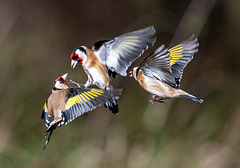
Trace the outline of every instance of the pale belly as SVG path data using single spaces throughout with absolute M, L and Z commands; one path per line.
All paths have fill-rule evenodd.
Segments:
M 176 89 L 172 88 L 166 84 L 161 82 L 158 80 L 154 80 L 151 78 L 145 77 L 144 83 L 139 82 L 142 87 L 147 91 L 152 94 L 155 95 L 159 96 L 161 98 L 171 98 L 173 97 L 173 93 L 174 93 Z
M 109 86 L 109 81 L 108 74 L 104 73 L 100 73 L 99 71 L 94 68 L 91 68 L 87 71 L 89 71 L 89 74 L 92 81 L 92 84 L 96 85 L 101 88 L 104 89 Z

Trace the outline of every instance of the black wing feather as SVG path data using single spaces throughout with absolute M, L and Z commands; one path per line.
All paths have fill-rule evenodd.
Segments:
M 94 109 L 102 104 L 112 101 L 115 99 L 118 99 L 121 93 L 121 90 L 119 89 L 106 90 L 98 89 L 87 88 L 83 88 L 71 87 L 73 88 L 69 88 L 65 99 L 65 109 L 67 109 L 63 112 L 64 114 L 65 120 L 65 124 L 73 120 L 79 116 L 85 113 Z
M 170 55 L 170 63 L 172 74 L 175 80 L 178 87 L 180 86 L 180 82 L 182 77 L 183 71 L 187 64 L 193 59 L 194 53 L 198 52 L 198 48 L 199 44 L 197 39 L 192 33 L 192 35 L 178 45 L 175 46 L 169 49 Z
M 154 26 L 149 26 L 149 27 L 128 33 L 114 38 L 114 39 L 107 41 L 102 44 L 101 45 L 95 53 L 103 64 L 107 66 L 112 72 L 116 72 L 123 76 L 127 75 L 126 71 L 133 61 L 140 57 L 147 48 L 153 45 L 156 40 L 155 35 L 155 31 L 156 33 Z
M 145 75 L 149 77 L 155 78 L 164 82 L 168 84 L 173 87 L 176 87 L 176 84 L 173 77 L 171 73 L 170 66 L 170 58 L 169 56 L 170 54 L 167 49 L 164 45 L 161 45 L 154 53 L 147 57 L 141 65 L 142 66 L 141 68 L 144 74 Z

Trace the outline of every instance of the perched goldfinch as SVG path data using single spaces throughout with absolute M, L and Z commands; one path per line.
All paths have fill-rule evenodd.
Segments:
M 73 69 L 78 63 L 81 64 L 84 70 L 88 77 L 88 79 L 84 86 L 87 87 L 90 85 L 95 85 L 102 89 L 107 89 L 112 88 L 111 83 L 110 76 L 115 77 L 117 73 L 123 76 L 127 75 L 126 71 L 133 61 L 140 57 L 147 48 L 153 45 L 156 40 L 155 35 L 155 29 L 153 26 L 151 26 L 119 36 L 111 40 L 104 40 L 96 42 L 91 49 L 90 49 L 85 46 L 81 46 L 75 49 L 74 50 L 71 55 L 71 65 Z
M 198 51 L 199 44 L 197 38 L 193 35 L 192 35 L 181 43 L 169 49 L 165 48 L 162 44 L 156 51 L 145 59 L 140 65 L 140 67 L 134 67 L 132 71 L 130 71 L 130 77 L 134 77 L 145 90 L 152 94 L 152 98 L 151 102 L 153 103 L 160 102 L 164 99 L 180 97 L 187 98 L 199 103 L 203 103 L 203 100 L 199 99 L 192 95 L 180 89 L 180 83 L 185 66 L 193 59 L 193 55 Z
M 121 93 L 121 89 L 115 89 L 107 90 L 88 88 L 68 87 L 66 84 L 66 80 L 67 74 L 64 75 L 56 79 L 53 85 L 52 94 L 48 98 L 43 107 L 42 119 L 44 119 L 45 124 L 48 128 L 45 134 L 48 138 L 45 144 L 44 149 L 47 145 L 50 139 L 52 132 L 58 127 L 65 125 L 84 113 L 85 113 L 94 109 L 98 106 L 105 103 L 107 105 L 111 101 L 118 99 Z M 51 116 L 52 118 L 51 123 L 50 120 Z

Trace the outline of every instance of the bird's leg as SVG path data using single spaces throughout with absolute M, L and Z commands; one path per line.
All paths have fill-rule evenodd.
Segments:
M 151 103 L 154 104 L 156 103 L 156 100 L 155 100 L 157 96 L 158 95 L 152 95 L 152 99 L 148 101 Z
M 84 70 L 86 74 L 87 74 L 88 78 L 87 82 L 84 84 L 85 89 L 86 88 L 92 84 L 93 84 L 93 78 L 89 72 L 85 67 Z
M 70 79 L 70 82 L 73 84 L 77 85 L 79 87 L 84 86 L 84 84 L 80 84 Z
M 160 98 L 155 101 L 157 102 L 166 104 L 165 103 L 165 101 L 164 101 Z
M 152 95 L 152 99 L 148 101 L 151 102 L 153 104 L 155 104 L 157 102 L 161 103 L 165 103 L 166 102 L 162 101 L 163 100 L 156 95 Z
M 87 80 L 87 81 L 84 85 L 84 86 L 86 89 L 89 85 L 90 87 L 90 83 L 91 84 L 89 80 Z

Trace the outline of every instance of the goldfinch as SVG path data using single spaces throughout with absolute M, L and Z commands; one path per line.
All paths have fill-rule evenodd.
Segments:
M 121 89 L 116 89 L 106 90 L 89 88 L 67 87 L 66 82 L 67 73 L 62 76 L 57 78 L 54 82 L 52 92 L 45 103 L 43 108 L 42 119 L 44 119 L 44 124 L 48 127 L 45 136 L 48 136 L 47 140 L 45 144 L 44 149 L 45 149 L 49 141 L 52 134 L 55 129 L 70 122 L 81 115 L 85 113 L 94 109 L 104 103 L 108 105 L 109 102 L 113 100 L 118 99 L 121 93 Z M 50 122 L 50 118 L 52 118 L 51 120 Z
M 88 77 L 88 79 L 84 86 L 87 87 L 90 85 L 95 85 L 102 89 L 107 89 L 112 88 L 111 83 L 110 76 L 115 77 L 117 73 L 123 76 L 127 75 L 126 71 L 133 61 L 140 57 L 147 48 L 153 45 L 156 40 L 155 35 L 155 29 L 153 25 L 148 27 L 119 36 L 111 40 L 104 40 L 96 42 L 91 49 L 87 48 L 86 46 L 82 46 L 78 47 L 72 52 L 71 57 L 71 65 L 73 69 L 78 63 L 81 64 L 84 70 Z
M 181 43 L 169 49 L 165 48 L 162 44 L 155 52 L 146 58 L 140 65 L 140 67 L 134 67 L 130 73 L 130 77 L 134 77 L 137 82 L 147 91 L 152 94 L 152 100 L 149 101 L 153 103 L 160 102 L 164 102 L 161 100 L 178 97 L 187 98 L 202 104 L 203 100 L 199 99 L 192 95 L 180 89 L 179 89 L 183 71 L 186 66 L 193 58 L 194 53 L 198 52 L 198 48 L 199 44 L 197 38 L 193 34 Z

